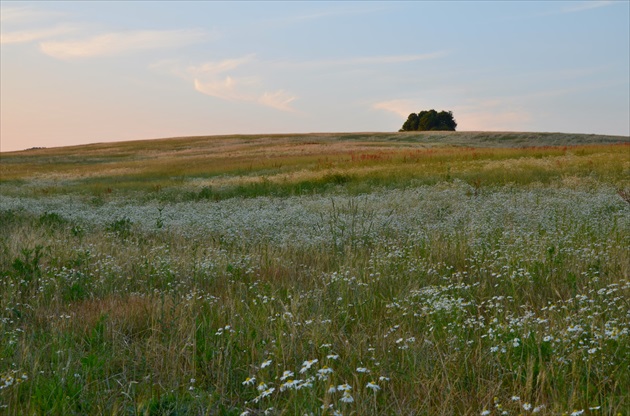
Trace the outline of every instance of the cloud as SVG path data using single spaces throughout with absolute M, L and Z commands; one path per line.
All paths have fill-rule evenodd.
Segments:
M 27 7 L 2 7 L 0 14 L 0 22 L 6 23 L 21 22 L 28 22 L 40 20 L 47 20 L 65 15 L 63 13 L 37 9 L 26 6 Z
M 53 20 L 66 15 L 63 13 L 38 9 L 31 7 L 1 7 L 0 20 L 2 23 L 2 33 L 0 33 L 0 44 L 10 44 L 31 42 L 46 39 L 65 34 L 78 31 L 79 25 L 59 24 L 55 26 L 30 28 L 24 25 L 34 22 L 45 20 L 48 25 Z
M 316 69 L 325 67 L 356 66 L 381 65 L 413 62 L 418 61 L 438 59 L 448 55 L 448 51 L 439 51 L 425 54 L 384 55 L 380 56 L 371 56 L 355 57 L 336 59 L 325 59 L 313 61 L 294 62 L 290 61 L 277 61 L 273 63 L 284 68 Z
M 208 35 L 204 30 L 154 30 L 119 32 L 110 33 L 76 41 L 50 41 L 40 43 L 40 49 L 46 54 L 59 59 L 80 58 L 104 56 L 111 56 L 130 52 L 149 49 L 172 48 L 208 40 Z
M 527 16 L 519 16 L 519 18 L 534 18 L 567 14 L 581 12 L 595 9 L 603 7 L 613 5 L 616 1 L 604 0 L 595 0 L 593 1 L 582 1 L 577 3 L 573 2 L 573 5 L 563 7 L 563 8 L 535 14 Z M 617 3 L 623 3 L 621 2 L 616 2 Z
M 366 57 L 359 57 L 339 60 L 323 61 L 320 63 L 327 65 L 367 65 L 384 64 L 403 63 L 416 61 L 437 59 L 447 55 L 447 51 L 442 51 L 433 53 L 421 54 L 395 55 Z
M 27 30 L 10 32 L 0 33 L 0 44 L 4 44 L 23 43 L 41 40 L 77 31 L 77 27 L 73 26 L 63 25 L 49 28 L 33 30 Z
M 411 112 L 415 111 L 411 109 L 414 108 L 413 104 L 411 100 L 399 99 L 379 102 L 372 105 L 372 109 L 382 110 L 393 113 L 405 119 L 408 117 Z
M 250 82 L 244 82 L 239 79 L 234 79 L 232 76 L 228 76 L 223 79 L 203 82 L 198 79 L 194 79 L 195 90 L 204 94 L 229 101 L 253 101 L 257 98 L 254 95 L 248 94 L 242 91 L 243 86 L 252 83 Z
M 251 54 L 240 58 L 227 59 L 217 62 L 208 62 L 198 65 L 188 67 L 187 71 L 194 75 L 214 75 L 233 70 L 245 64 L 250 63 L 254 60 L 255 54 Z
M 284 70 L 291 69 L 315 69 L 323 67 L 346 66 L 366 66 L 371 65 L 404 63 L 438 58 L 447 55 L 445 51 L 423 54 L 414 54 L 356 57 L 337 59 L 299 62 L 276 61 L 266 62 L 257 61 L 254 54 L 247 55 L 239 58 L 226 59 L 218 62 L 208 62 L 198 65 L 188 67 L 185 72 L 195 77 L 194 81 L 195 89 L 200 92 L 218 98 L 229 100 L 255 101 L 260 104 L 284 111 L 292 112 L 296 111 L 290 104 L 298 98 L 285 90 L 267 91 L 257 95 L 256 99 L 252 100 L 253 93 L 244 91 L 246 85 L 250 91 L 257 78 L 250 77 L 246 83 L 242 77 L 234 76 L 232 72 L 254 62 L 264 65 L 279 67 Z M 409 114 L 404 108 L 404 104 L 396 100 L 392 102 L 375 104 L 374 108 L 392 111 L 398 114 L 404 114 L 405 118 Z M 170 66 L 170 63 L 155 64 L 156 68 L 163 65 Z M 172 68 L 171 72 L 181 74 L 180 70 Z M 230 72 L 228 76 L 223 75 Z
M 537 13 L 527 14 L 520 14 L 505 18 L 504 20 L 519 20 L 546 17 L 568 14 L 582 12 L 616 4 L 621 4 L 625 2 L 621 1 L 601 0 L 595 0 L 593 1 L 586 1 L 576 2 L 572 1 L 562 2 L 555 2 L 558 3 L 572 4 L 572 5 Z
M 197 65 L 188 66 L 184 72 L 173 66 L 171 62 L 156 63 L 153 67 L 171 67 L 171 72 L 186 79 L 192 76 L 195 90 L 206 95 L 229 101 L 253 102 L 279 110 L 289 112 L 297 111 L 289 105 L 298 97 L 284 90 L 278 90 L 274 92 L 262 91 L 260 78 L 256 76 L 235 76 L 233 72 L 255 61 L 255 54 L 251 54 L 241 57 L 207 62 Z
M 297 97 L 283 90 L 279 90 L 274 92 L 265 92 L 261 94 L 255 92 L 253 86 L 258 84 L 256 78 L 240 78 L 236 79 L 230 76 L 228 76 L 223 79 L 207 82 L 203 82 L 198 79 L 194 79 L 194 84 L 195 90 L 206 95 L 228 101 L 253 102 L 279 110 L 289 112 L 296 112 L 290 105 Z
M 580 2 L 580 4 L 570 7 L 563 8 L 559 13 L 571 13 L 594 9 L 606 6 L 613 4 L 613 1 L 600 0 L 596 1 L 588 1 Z
M 285 22 L 292 23 L 298 23 L 303 21 L 342 16 L 366 14 L 381 12 L 389 9 L 386 7 L 371 7 L 364 9 L 351 8 L 337 9 L 333 10 L 333 9 L 319 11 L 315 11 L 311 13 L 290 16 L 281 19 L 273 20 L 273 23 Z
M 283 111 L 293 112 L 296 110 L 289 106 L 297 97 L 294 96 L 287 92 L 283 90 L 279 90 L 271 93 L 266 91 L 258 100 L 258 102 L 264 105 Z
M 297 111 L 290 105 L 299 97 L 283 89 L 273 90 L 267 90 L 260 88 L 263 83 L 259 77 L 251 74 L 251 66 L 271 68 L 277 71 L 296 70 L 315 70 L 322 68 L 345 66 L 352 67 L 360 67 L 374 65 L 385 65 L 412 62 L 439 58 L 448 55 L 447 50 L 423 54 L 409 54 L 353 57 L 337 59 L 327 59 L 312 61 L 267 61 L 258 59 L 255 54 L 186 66 L 172 60 L 156 62 L 150 68 L 170 73 L 180 78 L 192 81 L 196 91 L 213 97 L 230 101 L 243 101 L 254 102 L 282 111 L 293 112 Z M 406 116 L 410 113 L 401 102 L 395 102 L 375 104 L 374 108 L 387 110 L 390 106 L 393 112 Z M 398 103 L 398 108 L 392 107 Z
M 258 27 L 278 29 L 276 28 L 289 25 L 297 25 L 306 24 L 310 21 L 348 16 L 353 16 L 365 14 L 379 13 L 392 8 L 389 4 L 386 6 L 381 5 L 374 7 L 372 3 L 369 7 L 365 7 L 365 3 L 358 6 L 358 2 L 349 7 L 339 7 L 339 4 L 323 9 L 308 11 L 304 13 L 273 17 L 268 19 L 260 20 L 256 23 Z M 320 5 L 324 3 L 322 1 Z
M 187 65 L 178 59 L 167 59 L 158 61 L 151 63 L 148 68 L 163 73 L 167 73 L 188 81 L 194 79 L 198 79 L 202 82 L 209 81 L 216 81 L 224 78 L 224 73 L 235 70 L 239 67 L 254 61 L 255 54 L 251 54 L 243 57 L 226 59 L 217 62 L 211 61 L 194 65 Z
M 194 85 L 196 90 L 204 94 L 218 98 L 231 101 L 256 101 L 256 95 L 248 91 L 259 82 L 256 77 L 237 77 L 232 74 L 224 75 L 252 61 L 254 55 L 247 55 L 243 57 L 226 59 L 217 62 L 213 61 L 207 62 L 197 65 L 188 66 L 184 72 L 180 72 L 185 78 L 194 77 Z
M 447 55 L 446 50 L 432 53 L 422 54 L 390 55 L 380 56 L 368 56 L 337 59 L 326 59 L 314 61 L 304 61 L 300 62 L 288 61 L 256 61 L 256 54 L 251 54 L 238 58 L 227 59 L 217 62 L 208 62 L 201 64 L 188 67 L 187 72 L 196 75 L 204 74 L 207 75 L 214 75 L 237 69 L 244 65 L 256 62 L 265 65 L 280 67 L 284 69 L 293 69 L 297 68 L 316 69 L 320 67 L 381 65 L 411 62 L 425 60 L 437 59 Z

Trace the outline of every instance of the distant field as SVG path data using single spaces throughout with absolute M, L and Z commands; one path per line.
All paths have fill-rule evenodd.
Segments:
M 460 179 L 477 186 L 514 184 L 547 183 L 569 177 L 590 178 L 624 186 L 628 186 L 630 141 L 628 137 L 546 133 L 454 132 L 431 132 L 427 133 L 372 133 L 247 136 L 218 136 L 115 143 L 3 153 L 0 168 L 0 184 L 5 194 L 23 194 L 26 188 L 35 195 L 67 194 L 122 195 L 137 191 L 148 197 L 165 200 L 178 200 L 194 198 L 195 194 L 216 199 L 243 196 L 275 195 L 282 196 L 318 193 L 342 184 L 349 192 L 362 193 L 379 186 L 396 187 L 424 184 L 434 184 L 447 180 Z
M 630 138 L 624 137 L 547 133 L 436 132 L 231 136 L 162 139 L 1 153 L 0 163 L 0 414 L 241 415 L 630 415 Z

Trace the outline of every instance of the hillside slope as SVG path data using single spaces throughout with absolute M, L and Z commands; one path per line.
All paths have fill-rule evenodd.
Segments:
M 321 192 L 340 185 L 355 192 L 363 192 L 375 186 L 399 187 L 458 179 L 474 183 L 494 184 L 544 182 L 570 177 L 587 177 L 625 187 L 630 160 L 629 137 L 554 133 L 484 132 L 411 132 L 407 133 L 330 133 L 267 135 L 208 136 L 107 143 L 2 153 L 0 167 L 2 193 L 14 194 L 17 188 L 27 184 L 35 192 L 50 193 L 111 194 L 133 192 L 151 193 L 157 198 L 178 199 L 204 195 L 220 199 L 233 196 L 282 195 Z

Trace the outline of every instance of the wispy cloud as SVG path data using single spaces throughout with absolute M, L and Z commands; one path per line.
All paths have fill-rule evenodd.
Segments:
M 223 79 L 214 81 L 203 82 L 198 79 L 194 79 L 194 84 L 195 90 L 206 95 L 228 101 L 235 101 L 256 103 L 282 111 L 289 112 L 297 112 L 290 104 L 298 97 L 286 91 L 280 90 L 273 92 L 265 91 L 261 95 L 256 78 L 233 78 L 228 76 Z
M 255 101 L 257 96 L 250 91 L 257 85 L 257 78 L 253 77 L 245 77 L 235 76 L 232 72 L 245 65 L 252 62 L 254 55 L 247 55 L 242 57 L 207 62 L 197 65 L 188 66 L 184 72 L 184 78 L 193 77 L 195 89 L 204 94 L 218 98 L 231 101 Z
M 369 8 L 354 8 L 332 9 L 316 11 L 309 13 L 285 17 L 282 21 L 289 22 L 300 22 L 310 20 L 315 20 L 325 18 L 353 15 L 366 14 L 380 12 L 389 8 L 387 7 L 371 7 Z
M 381 110 L 393 113 L 403 118 L 407 118 L 411 112 L 416 112 L 413 110 L 414 106 L 412 100 L 402 99 L 396 99 L 394 100 L 384 101 L 372 104 L 373 109 Z
M 241 57 L 207 62 L 201 64 L 188 66 L 185 70 L 181 70 L 178 66 L 174 66 L 172 62 L 157 63 L 153 67 L 170 67 L 170 72 L 185 79 L 192 78 L 195 90 L 206 95 L 229 101 L 253 102 L 282 111 L 291 112 L 297 111 L 290 104 L 298 97 L 284 90 L 278 90 L 273 92 L 265 91 L 262 85 L 263 83 L 259 76 L 252 76 L 248 66 L 256 62 L 255 54 L 250 54 Z M 235 72 L 247 74 L 245 75 L 235 75 Z
M 187 68 L 187 72 L 195 76 L 204 75 L 209 75 L 214 76 L 229 71 L 234 70 L 241 66 L 252 62 L 255 58 L 255 54 L 251 54 L 238 58 L 227 59 L 217 62 L 208 62 L 197 65 L 190 66 Z
M 584 11 L 594 9 L 611 5 L 614 1 L 604 0 L 599 0 L 595 1 L 584 1 L 579 3 L 579 4 L 561 9 L 560 13 L 571 13 Z
M 274 65 L 285 68 L 315 69 L 329 67 L 356 66 L 381 65 L 404 63 L 419 61 L 438 59 L 446 56 L 450 53 L 447 51 L 439 51 L 435 52 L 422 54 L 383 55 L 377 56 L 363 56 L 335 59 L 323 59 L 319 60 L 295 62 L 296 61 L 277 61 L 273 62 Z
M 360 5 L 358 2 L 349 7 L 338 7 L 338 5 L 324 9 L 314 10 L 307 12 L 268 19 L 256 22 L 263 27 L 272 27 L 276 29 L 281 26 L 287 25 L 302 24 L 306 22 L 311 21 L 341 17 L 353 16 L 383 12 L 392 8 L 389 3 L 386 7 L 382 3 L 376 7 L 373 2 L 369 7 L 365 7 L 365 3 Z M 319 4 L 327 4 L 323 2 Z
M 252 75 L 252 67 L 256 67 L 256 73 L 262 67 L 271 68 L 277 71 L 296 70 L 317 70 L 321 68 L 342 67 L 359 67 L 405 63 L 439 58 L 448 55 L 447 50 L 423 54 L 410 54 L 371 56 L 362 56 L 337 59 L 324 59 L 312 61 L 267 61 L 259 59 L 254 53 L 240 57 L 202 63 L 185 67 L 172 61 L 164 61 L 153 64 L 152 68 L 165 70 L 183 79 L 192 80 L 195 90 L 206 95 L 225 100 L 255 102 L 281 111 L 296 112 L 292 105 L 298 98 L 295 94 L 283 89 L 264 90 L 261 78 L 257 75 Z M 394 102 L 386 104 L 393 108 L 397 103 L 400 108 L 392 111 L 403 112 L 403 104 Z M 386 106 L 385 102 L 380 105 Z
M 583 12 L 617 4 L 623 4 L 623 1 L 599 0 L 595 0 L 591 1 L 571 2 L 570 1 L 562 2 L 546 2 L 550 4 L 563 4 L 565 7 L 555 8 L 542 12 L 537 12 L 529 14 L 520 14 L 507 17 L 501 20 L 509 20 L 507 21 L 529 19 L 562 15 Z
M 388 64 L 401 63 L 437 59 L 446 56 L 449 52 L 443 51 L 431 53 L 423 54 L 393 55 L 366 57 L 357 57 L 353 58 L 327 61 L 321 61 L 322 64 L 327 65 L 369 65 Z
M 68 41 L 47 41 L 40 44 L 41 51 L 48 55 L 60 59 L 80 58 L 106 56 L 112 56 L 140 50 L 178 47 L 207 40 L 210 36 L 207 32 L 197 29 L 191 30 L 153 30 L 118 32 L 109 33 L 80 40 Z
M 64 14 L 60 12 L 38 9 L 28 6 L 24 6 L 20 7 L 0 7 L 0 22 L 6 23 L 29 22 L 41 20 L 48 20 L 59 17 L 64 16 Z
M 266 91 L 261 94 L 256 92 L 257 88 L 251 86 L 258 83 L 252 79 L 242 78 L 236 79 L 228 76 L 223 79 L 215 81 L 205 82 L 195 79 L 194 84 L 195 90 L 206 95 L 228 101 L 254 102 L 266 106 L 279 110 L 287 112 L 297 112 L 290 105 L 297 97 L 288 92 L 281 90 L 273 92 Z
M 32 30 L 26 30 L 0 33 L 0 44 L 4 44 L 23 43 L 37 41 L 52 38 L 57 36 L 78 31 L 78 26 L 64 25 L 60 25 L 54 27 Z
M 527 16 L 519 16 L 518 19 L 525 18 L 534 18 L 567 14 L 583 12 L 600 8 L 612 5 L 616 3 L 624 3 L 617 1 L 618 2 L 607 0 L 593 0 L 589 1 L 573 2 L 566 6 L 561 8 L 548 11 Z
M 282 111 L 292 112 L 296 111 L 290 105 L 297 97 L 283 90 L 279 90 L 275 92 L 265 92 L 257 101 L 262 104 Z
M 79 29 L 79 25 L 72 24 L 58 24 L 53 26 L 53 21 L 65 16 L 64 13 L 53 11 L 40 9 L 28 6 L 20 7 L 0 7 L 0 20 L 2 23 L 2 30 L 0 34 L 0 44 L 7 44 L 24 43 L 43 40 L 70 33 L 75 32 Z M 41 21 L 45 21 L 45 26 L 42 27 Z
M 221 99 L 231 101 L 256 101 L 256 96 L 246 92 L 248 86 L 250 86 L 254 83 L 250 80 L 242 79 L 236 79 L 230 76 L 226 76 L 225 78 L 221 79 L 203 82 L 198 79 L 194 79 L 194 87 L 198 92 Z

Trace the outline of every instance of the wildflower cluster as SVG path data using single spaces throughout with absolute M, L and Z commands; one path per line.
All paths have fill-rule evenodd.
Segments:
M 341 414 L 342 408 L 355 402 L 355 390 L 351 384 L 344 382 L 340 384 L 335 383 L 340 379 L 336 371 L 330 366 L 340 357 L 335 354 L 328 354 L 324 360 L 329 364 L 319 365 L 320 360 L 316 358 L 303 361 L 298 371 L 285 370 L 279 375 L 272 371 L 262 371 L 272 363 L 271 359 L 265 361 L 258 367 L 259 371 L 265 373 L 265 379 L 270 381 L 259 382 L 256 388 L 258 394 L 244 405 L 263 403 L 265 407 L 272 405 L 262 400 L 268 398 L 274 402 L 273 408 L 282 408 L 284 402 L 296 399 L 297 392 L 307 392 L 305 397 L 309 397 L 313 400 L 325 402 L 321 409 L 326 409 L 332 413 Z M 388 377 L 381 376 L 373 380 L 368 381 L 362 390 L 364 394 L 371 392 L 376 395 L 381 389 L 380 384 L 390 381 Z M 352 379 L 363 379 L 358 376 L 372 373 L 369 369 L 362 367 L 358 367 Z M 254 387 L 257 375 L 250 375 L 241 384 L 246 387 Z M 247 412 L 253 410 L 248 408 Z
M 1 375 L 0 376 L 0 390 L 6 389 L 11 387 L 16 386 L 28 380 L 28 376 L 24 373 L 20 373 L 15 370 L 11 370 Z
M 547 185 L 498 187 L 478 192 L 463 182 L 379 190 L 360 196 L 341 193 L 175 202 L 160 205 L 161 227 L 155 228 L 156 200 L 139 198 L 44 197 L 34 192 L 0 199 L 0 337 L 0 400 L 19 413 L 85 413 L 86 409 L 134 409 L 139 413 L 163 412 L 203 414 L 236 413 L 252 414 L 459 414 L 464 408 L 480 414 L 622 414 L 630 385 L 630 332 L 628 264 L 630 236 L 630 205 L 611 188 L 577 189 Z M 16 368 L 28 372 L 28 384 L 19 389 L 10 389 L 26 380 Z M 124 225 L 124 235 L 110 230 Z

